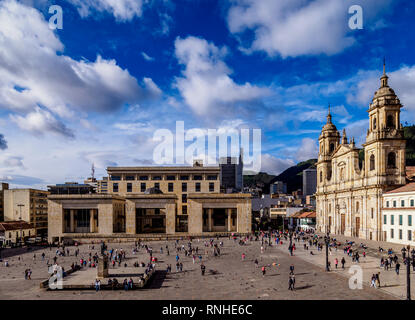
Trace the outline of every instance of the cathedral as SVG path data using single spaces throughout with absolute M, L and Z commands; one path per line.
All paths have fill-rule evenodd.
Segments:
M 400 110 L 402 106 L 399 99 L 393 89 L 389 87 L 384 65 L 380 88 L 375 93 L 368 110 L 369 120 L 366 140 L 362 148 L 357 148 L 353 137 L 349 142 L 344 129 L 341 137 L 331 118 L 330 109 L 327 116 L 327 122 L 323 127 L 319 139 L 319 152 L 317 166 L 317 188 L 316 193 L 317 231 L 356 237 L 364 239 L 381 241 L 386 239 L 386 235 L 382 234 L 382 193 L 406 184 L 405 165 L 405 151 L 406 143 L 400 119 Z

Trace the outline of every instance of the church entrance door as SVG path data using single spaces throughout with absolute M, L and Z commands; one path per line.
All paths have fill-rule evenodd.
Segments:
M 356 220 L 355 229 L 356 227 L 355 232 L 355 236 L 358 237 L 359 237 L 360 221 L 360 217 L 356 217 Z
M 340 232 L 343 236 L 344 235 L 345 229 L 345 214 L 341 214 L 341 228 Z

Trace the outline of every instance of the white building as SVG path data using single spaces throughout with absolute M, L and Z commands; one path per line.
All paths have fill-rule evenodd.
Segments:
M 382 223 L 383 236 L 386 241 L 406 245 L 415 246 L 415 228 L 413 219 L 415 219 L 415 183 L 410 183 L 406 185 L 383 194 Z

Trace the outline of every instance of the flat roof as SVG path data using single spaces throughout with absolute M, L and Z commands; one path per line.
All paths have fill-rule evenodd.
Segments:
M 108 199 L 121 200 L 125 200 L 124 197 L 118 195 L 99 193 L 94 193 L 92 194 L 56 194 L 50 195 L 49 194 L 48 199 L 55 200 L 76 199 L 81 199 L 85 200 L 92 199 Z
M 218 166 L 205 166 L 201 167 L 185 166 L 170 166 L 172 167 L 164 166 L 156 166 L 152 167 L 146 166 L 148 167 L 107 167 L 107 172 L 113 171 L 120 172 L 134 171 L 139 172 L 139 171 L 143 172 L 144 171 L 148 172 L 157 171 L 164 171 L 168 172 L 177 171 L 190 171 L 188 172 L 195 171 L 220 171 L 220 167 Z

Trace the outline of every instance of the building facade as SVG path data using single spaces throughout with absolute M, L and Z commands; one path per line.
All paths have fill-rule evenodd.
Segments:
M 411 183 L 383 194 L 382 219 L 383 233 L 383 237 L 385 241 L 407 245 L 415 246 L 415 228 L 413 219 L 415 219 L 415 183 Z
M 373 240 L 384 240 L 384 235 L 382 231 L 382 194 L 405 184 L 405 148 L 406 144 L 400 119 L 400 110 L 402 106 L 393 89 L 388 86 L 388 77 L 384 71 L 381 80 L 381 87 L 376 91 L 368 110 L 369 116 L 368 128 L 365 142 L 362 149 L 356 148 L 353 137 L 349 143 L 345 130 L 340 140 L 340 134 L 332 121 L 330 110 L 319 138 L 319 153 L 317 165 L 317 190 L 316 195 L 317 229 L 322 232 L 329 231 L 333 233 Z
M 233 157 L 226 157 L 220 158 L 219 164 L 220 168 L 220 185 L 221 189 L 225 192 L 229 191 L 234 192 L 234 191 L 239 192 L 243 190 L 243 159 L 242 161 L 243 154 L 242 149 L 239 158 Z
M 0 222 L 4 221 L 4 190 L 8 190 L 9 189 L 9 185 L 6 183 L 0 183 Z
M 22 221 L 8 221 L 6 222 L 0 222 L 0 246 L 13 245 L 11 244 L 23 243 L 32 237 L 36 237 L 36 231 L 32 224 Z
M 5 221 L 24 221 L 33 225 L 37 236 L 46 236 L 48 229 L 48 206 L 47 197 L 49 193 L 47 191 L 32 189 L 11 189 L 4 191 L 4 213 Z
M 239 193 L 228 194 L 220 193 L 219 167 L 205 167 L 200 162 L 191 167 L 108 167 L 107 193 L 68 195 L 50 195 L 48 199 L 49 217 L 49 241 L 55 241 L 64 238 L 109 237 L 131 237 L 148 234 L 169 235 L 179 234 L 194 235 L 201 235 L 205 233 L 230 232 L 247 233 L 251 232 L 251 195 Z

